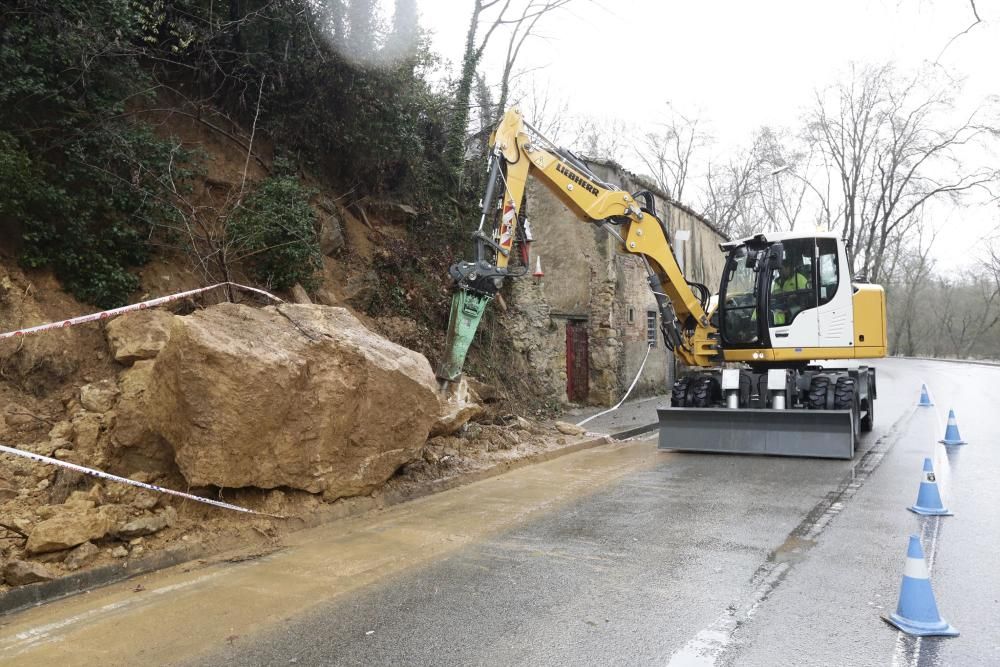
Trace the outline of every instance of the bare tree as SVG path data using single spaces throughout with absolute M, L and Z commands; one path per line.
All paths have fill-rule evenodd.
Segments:
M 928 309 L 924 308 L 933 277 L 934 261 L 930 255 L 936 236 L 936 232 L 927 237 L 926 226 L 922 221 L 917 227 L 916 246 L 901 243 L 888 273 L 889 278 L 886 282 L 889 316 L 890 352 L 910 356 L 918 355 L 918 344 L 931 335 L 938 326 L 925 315 Z
M 554 87 L 540 82 L 534 77 L 529 77 L 527 85 L 520 86 L 516 89 L 512 88 L 512 104 L 521 108 L 525 117 L 541 134 L 552 139 L 560 137 L 566 123 L 573 115 L 570 110 L 569 103 L 565 97 L 555 95 Z
M 817 227 L 832 229 L 840 215 L 831 208 L 829 188 L 816 178 L 816 151 L 794 134 L 786 130 L 763 126 L 755 132 L 751 146 L 732 155 L 725 161 L 709 163 L 704 177 L 701 210 L 726 233 L 733 236 L 746 236 L 765 231 L 791 231 L 810 216 Z
M 950 355 L 959 358 L 966 358 L 984 335 L 991 331 L 1000 321 L 1000 290 L 994 276 L 984 275 L 980 273 L 968 273 L 960 279 L 942 279 L 942 304 L 940 323 L 947 338 L 940 347 L 948 351 Z
M 950 38 L 936 58 L 935 63 L 939 62 L 944 53 L 951 45 L 955 41 L 959 38 L 968 33 L 979 24 L 983 23 L 983 21 L 979 14 L 979 12 L 974 0 L 968 0 L 973 18 L 974 19 L 970 25 L 962 31 Z
M 812 198 L 818 199 L 815 209 L 817 227 L 830 225 L 829 197 L 809 180 L 813 166 L 814 152 L 809 146 L 801 147 L 795 143 L 795 137 L 788 132 L 765 126 L 760 129 L 757 144 L 760 174 L 760 186 L 758 190 L 758 203 L 762 226 L 773 231 L 793 231 L 803 215 L 809 211 Z
M 644 138 L 643 146 L 636 149 L 637 154 L 649 170 L 659 188 L 675 200 L 683 201 L 685 185 L 689 179 L 693 156 L 709 144 L 710 138 L 700 126 L 699 119 L 682 114 L 669 104 L 667 121 L 661 123 L 658 131 L 648 133 Z
M 506 107 L 510 91 L 512 72 L 521 50 L 526 40 L 532 36 L 542 17 L 568 5 L 573 0 L 533 0 L 525 6 L 519 19 L 514 22 L 508 41 L 504 67 L 501 77 L 501 88 L 498 100 L 499 110 L 502 114 Z
M 714 222 L 723 233 L 731 237 L 747 236 L 763 230 L 764 226 L 757 204 L 760 196 L 762 166 L 761 161 L 761 138 L 758 134 L 750 148 L 737 153 L 723 163 L 709 163 L 705 174 L 702 208 L 703 215 Z
M 462 68 L 456 88 L 454 109 L 449 125 L 449 133 L 446 154 L 451 164 L 455 165 L 456 183 L 460 177 L 465 152 L 471 100 L 477 69 L 490 39 L 501 26 L 512 26 L 512 32 L 508 42 L 507 57 L 501 81 L 501 94 L 498 102 L 502 108 L 509 90 L 510 73 L 525 41 L 532 33 L 541 17 L 567 4 L 570 0 L 528 0 L 527 5 L 515 4 L 512 8 L 513 0 L 475 0 L 466 39 Z M 484 20 L 488 20 L 488 26 L 480 38 L 479 30 Z
M 928 201 L 947 197 L 958 204 L 971 191 L 989 188 L 997 179 L 997 170 L 965 164 L 960 149 L 987 135 L 986 129 L 977 125 L 974 114 L 956 126 L 947 125 L 943 117 L 954 109 L 948 89 L 924 86 L 931 77 L 919 74 L 909 81 L 901 83 L 891 65 L 875 68 L 852 68 L 850 79 L 823 93 L 817 93 L 815 105 L 807 118 L 810 140 L 826 157 L 843 199 L 843 232 L 852 249 L 849 258 L 851 273 L 860 273 L 877 282 L 882 278 L 888 243 L 914 223 L 914 213 Z
M 578 123 L 578 134 L 573 140 L 567 143 L 570 148 L 590 158 L 605 159 L 620 163 L 629 145 L 629 129 L 626 123 L 617 118 L 607 118 L 585 117 Z

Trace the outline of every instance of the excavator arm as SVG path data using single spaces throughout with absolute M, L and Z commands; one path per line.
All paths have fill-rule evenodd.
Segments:
M 600 179 L 570 152 L 555 147 L 525 122 L 517 109 L 508 110 L 491 138 L 491 154 L 486 192 L 479 227 L 473 234 L 477 259 L 452 265 L 449 272 L 458 285 L 452 301 L 445 357 L 437 373 L 440 380 L 450 381 L 459 378 L 466 355 L 485 308 L 502 285 L 504 278 L 524 275 L 526 267 L 509 268 L 509 261 L 517 230 L 519 212 L 529 176 L 539 180 L 584 222 L 603 225 L 622 242 L 625 251 L 641 256 L 647 270 L 649 283 L 658 305 L 664 342 L 689 366 L 715 366 L 720 359 L 715 331 L 706 312 L 707 292 L 698 296 L 684 277 L 668 241 L 666 226 L 656 217 L 653 196 L 648 193 L 631 194 Z

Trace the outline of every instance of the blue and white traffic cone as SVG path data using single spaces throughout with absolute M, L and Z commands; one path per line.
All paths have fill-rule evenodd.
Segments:
M 926 384 L 922 384 L 921 394 L 919 399 L 918 406 L 925 407 L 929 407 L 934 405 L 929 396 Z
M 966 441 L 962 440 L 957 426 L 954 410 L 949 410 L 946 432 L 943 439 L 938 442 L 948 445 L 962 445 L 967 444 Z
M 921 515 L 950 516 L 954 514 L 943 506 L 934 471 L 931 458 L 925 458 L 923 466 L 923 476 L 918 493 L 918 497 L 914 505 L 906 508 L 915 513 Z
M 887 622 L 908 634 L 916 636 L 936 636 L 953 637 L 959 635 L 959 631 L 953 627 L 940 617 L 930 583 L 928 572 L 918 535 L 910 535 L 907 556 L 896 612 L 882 618 Z

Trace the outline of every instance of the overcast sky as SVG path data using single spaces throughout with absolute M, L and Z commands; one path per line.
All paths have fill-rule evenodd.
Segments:
M 672 0 L 574 0 L 570 7 L 547 19 L 539 31 L 542 36 L 525 45 L 519 64 L 556 96 L 565 99 L 572 113 L 617 119 L 630 125 L 638 133 L 655 124 L 668 101 L 678 109 L 707 120 L 717 141 L 716 152 L 747 143 L 755 127 L 794 125 L 812 99 L 813 91 L 835 82 L 851 61 L 880 64 L 891 60 L 908 69 L 936 60 L 948 41 L 974 21 L 968 0 L 841 0 L 822 2 L 795 0 L 722 0 L 699 2 Z M 984 22 L 953 42 L 940 58 L 940 64 L 966 80 L 960 105 L 968 110 L 988 96 L 1000 94 L 1000 0 L 977 0 L 976 5 Z M 420 0 L 421 26 L 432 32 L 434 49 L 458 69 L 472 8 L 472 0 Z M 934 253 L 945 266 L 961 263 L 982 234 L 998 222 L 997 207 L 936 213 L 940 223 L 949 227 L 939 238 Z M 495 37 L 481 67 L 495 83 L 502 61 L 505 39 Z M 634 171 L 643 171 L 640 164 L 625 164 Z

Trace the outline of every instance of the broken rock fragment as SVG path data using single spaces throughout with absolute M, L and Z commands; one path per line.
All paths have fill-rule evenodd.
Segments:
M 96 557 L 99 552 L 99 548 L 93 543 L 88 541 L 72 549 L 67 555 L 63 563 L 68 570 L 76 570 L 88 564 Z
M 10 561 L 3 567 L 2 578 L 8 585 L 17 586 L 46 581 L 54 579 L 55 575 L 42 564 L 37 562 L 20 560 L 15 559 Z
M 464 376 L 459 381 L 450 383 L 439 395 L 441 406 L 439 415 L 430 432 L 431 437 L 453 434 L 471 420 L 479 417 L 484 413 L 484 409 L 479 402 L 478 398 L 467 382 Z
M 87 410 L 97 413 L 102 413 L 106 412 L 112 408 L 119 392 L 115 383 L 109 380 L 103 380 L 85 385 L 80 390 L 80 403 Z
M 110 532 L 114 525 L 112 517 L 101 509 L 79 508 L 69 508 L 37 524 L 30 532 L 25 551 L 31 554 L 37 554 L 68 549 L 88 541 L 102 538 Z
M 585 429 L 573 424 L 561 421 L 557 421 L 555 424 L 556 429 L 561 433 L 565 435 L 578 436 L 583 435 L 586 433 Z
M 176 510 L 172 507 L 168 507 L 162 512 L 155 514 L 147 514 L 132 520 L 128 522 L 116 531 L 117 536 L 126 539 L 131 539 L 152 534 L 172 525 L 176 522 L 177 518 Z
M 116 318 L 107 323 L 106 335 L 115 360 L 128 365 L 136 361 L 154 358 L 166 343 L 169 336 L 171 322 L 174 316 L 169 312 L 157 309 L 135 311 Z

